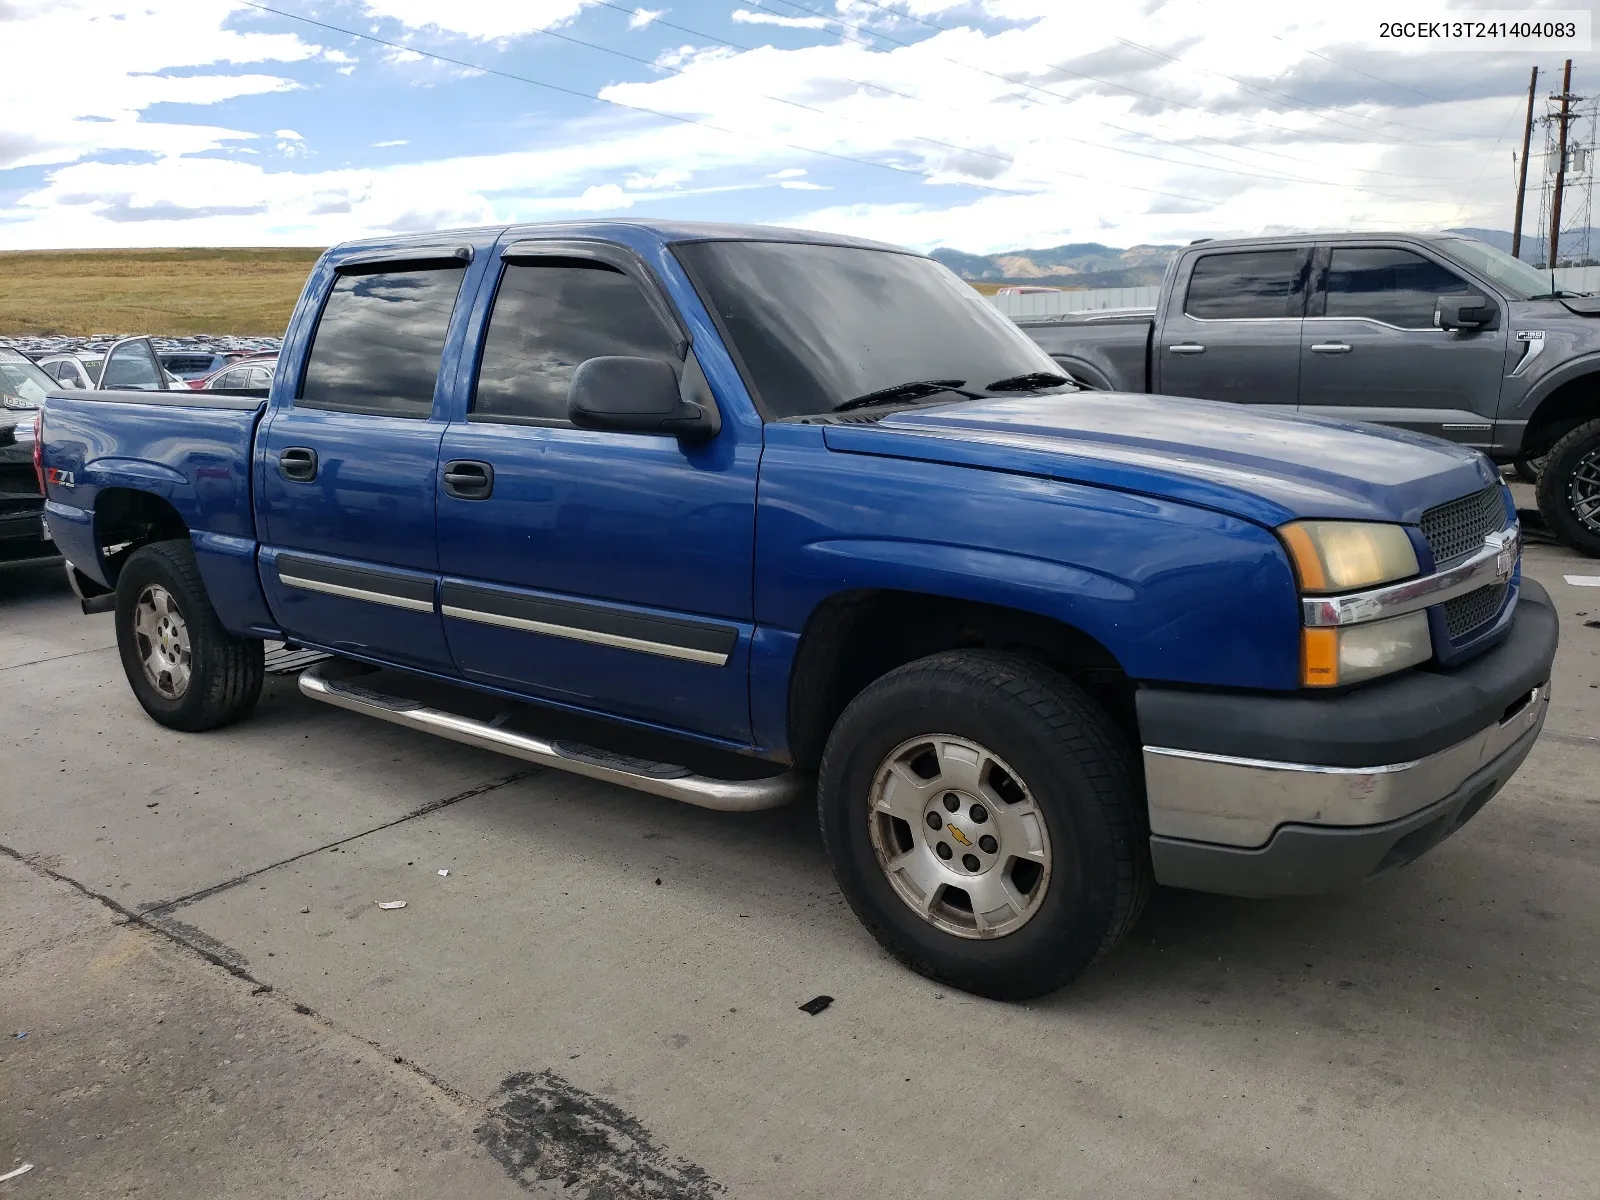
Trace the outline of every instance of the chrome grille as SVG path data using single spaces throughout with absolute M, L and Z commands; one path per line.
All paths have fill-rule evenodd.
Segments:
M 1500 486 L 1493 485 L 1478 492 L 1428 510 L 1421 518 L 1421 530 L 1432 551 L 1437 569 L 1482 547 L 1485 537 L 1504 528 L 1507 522 Z
M 1494 620 L 1503 606 L 1510 583 L 1505 582 L 1488 585 L 1448 601 L 1443 605 L 1447 632 L 1452 641 L 1458 641 Z

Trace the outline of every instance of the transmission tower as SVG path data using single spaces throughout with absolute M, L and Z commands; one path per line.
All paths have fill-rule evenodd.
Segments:
M 1571 93 L 1569 84 L 1563 92 L 1551 95 L 1546 102 L 1546 114 L 1538 120 L 1544 131 L 1543 171 L 1536 253 L 1530 255 L 1539 267 L 1593 264 L 1600 247 L 1600 239 L 1592 238 L 1591 227 L 1597 146 L 1600 141 L 1600 98 L 1590 99 Z M 1553 221 L 1558 221 L 1557 261 L 1551 264 L 1549 244 Z

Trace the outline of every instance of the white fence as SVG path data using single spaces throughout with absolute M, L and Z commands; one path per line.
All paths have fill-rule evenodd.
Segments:
M 1127 308 L 1152 308 L 1159 302 L 1160 289 L 1158 286 L 1106 289 L 1086 289 L 989 296 L 991 303 L 1008 316 L 1021 322 L 1047 320 L 1053 317 L 1085 311 Z M 1600 293 L 1600 267 L 1557 268 L 1554 274 L 1556 287 L 1569 290 Z

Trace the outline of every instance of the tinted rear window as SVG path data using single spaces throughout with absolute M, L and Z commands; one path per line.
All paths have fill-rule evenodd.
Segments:
M 338 276 L 318 323 L 297 406 L 422 419 L 429 417 L 448 324 L 465 271 L 459 266 L 432 269 L 408 268 Z
M 1206 255 L 1198 260 L 1191 276 L 1185 306 L 1186 315 L 1206 319 L 1278 318 L 1298 315 L 1303 293 L 1296 286 L 1297 269 L 1302 257 L 1301 251 L 1289 249 Z

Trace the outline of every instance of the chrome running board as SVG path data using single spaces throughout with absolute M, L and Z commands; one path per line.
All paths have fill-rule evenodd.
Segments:
M 335 663 L 318 663 L 299 673 L 299 690 L 313 699 L 434 735 L 624 787 L 720 811 L 743 812 L 777 808 L 803 796 L 811 782 L 791 772 L 753 780 L 723 780 L 694 774 L 685 767 L 635 758 L 565 740 L 549 740 L 427 706 L 420 701 L 388 695 L 343 679 L 329 678 L 327 672 Z

